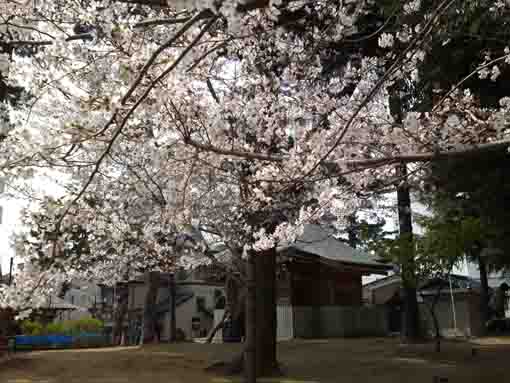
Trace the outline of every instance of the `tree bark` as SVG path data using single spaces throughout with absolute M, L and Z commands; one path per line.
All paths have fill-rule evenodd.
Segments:
M 247 264 L 247 287 L 245 325 L 246 331 L 246 335 L 244 355 L 244 361 L 245 383 L 256 383 L 257 374 L 256 367 L 256 339 L 257 335 L 256 326 L 256 305 L 257 301 L 256 284 L 256 255 L 252 252 L 250 252 Z
M 144 343 L 152 341 L 157 341 L 156 332 L 157 321 L 156 312 L 156 306 L 160 280 L 159 273 L 157 272 L 149 272 L 145 274 L 145 282 L 148 288 L 147 289 L 145 300 L 144 315 Z
M 442 289 L 441 281 L 432 302 L 431 306 L 427 305 L 429 309 L 433 322 L 435 333 L 435 351 L 439 353 L 441 350 L 441 338 L 439 322 L 437 316 L 436 309 L 438 301 L 439 301 Z M 422 294 L 423 301 L 426 302 L 425 298 Z
M 127 286 L 123 286 L 116 289 L 118 296 L 117 303 L 116 301 L 117 306 L 114 315 L 113 340 L 114 344 L 120 344 L 122 337 L 124 320 L 128 310 L 128 303 L 129 291 Z
M 489 290 L 487 273 L 487 269 L 485 261 L 480 254 L 477 256 L 480 275 L 481 288 L 480 291 L 480 317 L 482 325 L 481 328 L 481 334 L 482 336 L 487 334 L 487 323 L 489 319 Z
M 255 259 L 256 269 L 256 284 L 257 288 L 256 299 L 256 370 L 257 376 L 270 376 L 275 374 L 278 369 L 276 350 L 276 256 L 276 249 L 271 249 L 257 254 Z
M 258 253 L 251 253 L 247 262 L 246 301 L 246 313 L 245 318 L 246 336 L 244 353 L 228 363 L 220 362 L 208 367 L 207 370 L 232 374 L 239 373 L 244 370 L 245 382 L 250 383 L 256 382 L 257 377 L 280 374 L 276 356 L 276 253 L 274 249 Z
M 169 340 L 168 338 L 169 343 L 175 342 L 177 339 L 176 315 L 176 290 L 175 277 L 173 273 L 168 274 L 169 300 Z
M 218 324 L 211 330 L 206 340 L 206 343 L 212 343 L 212 341 L 218 330 L 223 327 L 225 320 L 228 314 L 228 312 L 225 308 L 222 318 Z
M 404 312 L 402 337 L 407 341 L 416 341 L 419 337 L 420 333 L 419 324 L 419 315 L 417 298 L 416 279 L 416 268 L 414 260 L 414 249 L 412 245 L 413 237 L 411 207 L 410 190 L 406 179 L 407 173 L 407 168 L 405 164 L 399 164 L 396 169 L 397 177 L 405 180 L 397 186 L 398 211 L 399 221 L 400 237 L 405 241 L 409 241 L 408 251 L 411 252 L 405 256 L 402 262 L 401 269 L 402 284 L 403 288 Z

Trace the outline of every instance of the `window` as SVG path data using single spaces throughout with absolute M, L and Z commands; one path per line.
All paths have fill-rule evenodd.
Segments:
M 199 296 L 196 299 L 197 310 L 201 310 L 201 309 L 205 308 L 205 301 L 206 303 L 205 297 Z

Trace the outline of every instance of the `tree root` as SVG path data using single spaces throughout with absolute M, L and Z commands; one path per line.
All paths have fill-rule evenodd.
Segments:
M 229 361 L 217 361 L 210 364 L 209 366 L 205 367 L 205 371 L 211 373 L 224 376 L 230 376 L 241 375 L 244 371 L 244 352 Z M 277 361 L 274 366 L 270 372 L 266 372 L 263 376 L 270 377 L 281 377 L 285 375 L 284 370 L 280 364 Z

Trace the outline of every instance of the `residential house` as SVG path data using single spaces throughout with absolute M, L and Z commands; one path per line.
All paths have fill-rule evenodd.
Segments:
M 94 311 L 97 311 L 97 307 L 102 298 L 101 293 L 101 288 L 97 285 L 93 283 L 81 280 L 73 279 L 68 285 L 63 297 L 63 301 L 71 305 L 79 308 L 68 313 L 68 317 L 67 319 L 74 320 L 93 317 Z
M 37 314 L 35 314 L 40 321 L 44 323 L 55 322 L 59 322 L 67 320 L 71 320 L 83 317 L 91 317 L 86 308 L 69 303 L 57 296 L 48 296 L 46 302 L 42 307 L 37 310 Z
M 489 272 L 487 276 L 488 284 L 491 289 L 495 290 L 505 283 L 510 286 L 510 273 L 507 271 L 500 271 L 496 272 Z M 469 277 L 477 281 L 480 281 L 480 273 L 479 268 L 477 264 L 466 260 L 465 268 Z M 510 318 L 510 306 L 508 306 L 506 312 L 506 318 Z
M 451 275 L 449 279 L 443 280 L 435 279 L 423 282 L 418 287 L 417 295 L 423 328 L 427 335 L 434 336 L 435 332 L 433 320 L 430 309 L 434 300 L 438 299 L 435 308 L 441 335 L 447 337 L 455 336 L 467 337 L 476 336 L 481 333 L 482 325 L 480 318 L 480 282 L 468 277 L 459 275 Z M 401 328 L 402 307 L 403 303 L 402 298 L 401 277 L 397 274 L 371 282 L 363 286 L 363 293 L 366 304 L 386 308 L 391 332 L 399 332 Z
M 224 284 L 217 281 L 212 281 L 205 279 L 197 279 L 197 274 L 193 273 L 188 278 L 176 282 L 176 326 L 182 333 L 186 339 L 200 338 L 206 337 L 214 324 L 214 311 L 218 296 L 224 295 Z M 168 338 L 169 332 L 170 315 L 168 293 L 163 295 L 162 300 L 158 306 L 158 311 L 162 314 L 161 319 L 163 324 L 162 338 Z
M 386 311 L 388 319 L 389 333 L 397 333 L 401 331 L 402 321 L 402 310 L 401 287 L 401 277 L 397 273 L 389 276 L 375 280 L 367 284 L 363 285 L 363 304 L 370 306 L 374 305 L 380 307 L 384 307 Z
M 480 313 L 480 283 L 472 278 L 458 275 L 453 275 L 446 279 L 435 279 L 425 282 L 419 287 L 418 294 L 420 310 L 423 325 L 428 334 L 432 336 L 435 335 L 435 331 L 431 314 L 430 309 L 434 300 L 437 299 L 435 311 L 438 322 L 441 335 L 445 337 L 466 337 L 479 336 L 482 332 L 483 326 Z
M 192 339 L 206 336 L 213 326 L 214 320 L 214 309 L 218 296 L 224 295 L 224 285 L 220 281 L 207 279 L 198 269 L 187 274 L 186 278 L 180 278 L 177 274 L 175 283 L 176 297 L 176 326 L 180 334 L 186 339 Z M 124 331 L 128 336 L 128 343 L 139 342 L 140 332 L 143 321 L 145 303 L 149 286 L 144 275 L 140 277 L 112 288 L 101 285 L 102 306 L 99 312 L 103 315 L 108 315 L 110 320 L 105 323 L 108 332 L 113 328 L 113 319 L 115 302 L 118 298 L 118 289 L 127 288 L 127 314 L 123 325 Z M 170 289 L 168 279 L 168 274 L 162 273 L 159 277 L 159 286 L 156 299 L 156 311 L 158 318 L 158 324 L 161 329 L 161 340 L 167 340 L 170 333 Z

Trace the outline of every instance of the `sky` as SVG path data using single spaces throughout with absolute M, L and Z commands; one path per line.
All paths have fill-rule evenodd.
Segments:
M 25 199 L 8 198 L 0 193 L 0 205 L 3 209 L 2 218 L 0 225 L 0 264 L 2 269 L 2 273 L 5 274 L 9 271 L 10 258 L 16 254 L 10 245 L 10 238 L 14 231 L 20 229 L 20 215 L 23 208 L 28 205 L 29 201 Z M 51 195 L 57 197 L 63 194 L 63 189 L 54 180 L 63 178 L 62 174 L 48 172 L 35 176 L 32 185 L 34 191 L 40 195 Z M 12 192 L 12 190 L 7 189 L 7 192 Z
M 14 252 L 11 248 L 9 242 L 9 238 L 19 221 L 19 214 L 23 204 L 19 201 L 4 198 L 0 198 L 0 207 L 1 205 L 3 210 L 2 217 L 2 221 L 0 225 L 0 262 L 3 274 L 7 274 L 9 269 L 9 263 L 10 257 L 14 256 Z

